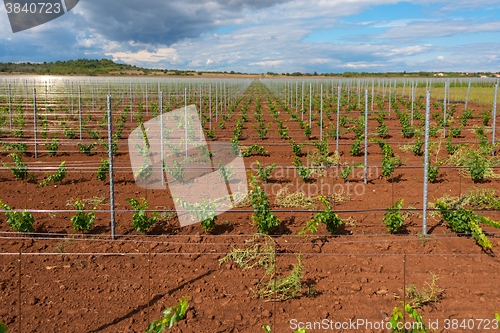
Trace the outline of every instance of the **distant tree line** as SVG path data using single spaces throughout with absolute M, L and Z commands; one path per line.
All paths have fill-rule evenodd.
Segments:
M 302 72 L 282 73 L 268 72 L 264 75 L 269 76 L 322 76 L 331 77 L 358 78 L 375 77 L 434 77 L 438 74 L 435 72 L 427 72 L 423 71 L 415 72 L 408 72 L 405 71 L 401 72 L 354 72 L 332 73 L 320 73 L 314 72 L 312 73 Z M 484 75 L 491 76 L 493 73 L 485 72 L 464 73 L 462 72 L 442 72 L 443 76 L 450 77 L 456 77 L 465 76 L 478 77 Z
M 116 63 L 108 59 L 95 60 L 83 59 L 79 59 L 75 60 L 37 63 L 23 62 L 25 63 L 15 63 L 11 62 L 5 63 L 0 63 L 0 73 L 20 73 L 27 74 L 50 75 L 104 75 L 116 72 L 130 71 L 131 70 L 140 71 L 143 69 L 132 65 L 122 64 Z
M 117 63 L 111 60 L 103 58 L 99 60 L 95 59 L 82 59 L 63 61 L 36 63 L 25 62 L 21 63 L 16 63 L 12 62 L 4 63 L 0 62 L 0 73 L 13 73 L 26 74 L 49 75 L 80 75 L 85 76 L 108 75 L 128 75 L 132 74 L 143 75 L 155 75 L 159 74 L 181 76 L 190 76 L 208 74 L 217 74 L 244 75 L 249 73 L 236 72 L 234 71 L 202 71 L 166 69 L 155 69 L 138 67 L 133 65 L 123 64 Z M 427 72 L 423 71 L 417 72 L 355 72 L 331 73 L 319 73 L 315 72 L 311 73 L 298 72 L 282 73 L 268 72 L 261 75 L 270 76 L 294 76 L 292 77 L 309 76 L 348 77 L 348 78 L 365 77 L 432 77 L 436 76 L 436 72 Z M 491 73 L 485 73 L 479 72 L 473 73 L 451 72 L 444 72 L 441 76 L 453 77 L 464 76 L 464 75 L 471 76 L 491 75 Z
M 230 71 L 201 71 L 169 69 L 157 69 L 137 67 L 138 66 L 117 63 L 111 60 L 103 58 L 99 60 L 95 59 L 82 59 L 63 61 L 37 63 L 27 62 L 18 63 L 10 62 L 4 63 L 0 62 L 0 73 L 30 74 L 43 75 L 80 75 L 85 76 L 108 75 L 124 75 L 128 74 L 149 75 L 158 74 L 180 76 L 188 76 L 201 75 L 205 73 L 214 74 L 247 74 L 245 73 Z

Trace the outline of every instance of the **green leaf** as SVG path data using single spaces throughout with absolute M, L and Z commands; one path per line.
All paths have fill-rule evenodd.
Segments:
M 146 330 L 146 333 L 157 333 L 164 332 L 167 327 L 172 328 L 175 324 L 177 322 L 181 320 L 185 317 L 188 307 L 188 297 L 183 296 L 175 307 L 170 307 L 166 309 L 163 313 L 163 318 L 159 320 L 154 321 L 149 324 Z

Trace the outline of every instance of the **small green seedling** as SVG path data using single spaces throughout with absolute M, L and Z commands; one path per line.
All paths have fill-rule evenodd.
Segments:
M 70 218 L 73 224 L 73 229 L 77 232 L 89 232 L 94 224 L 95 218 L 95 214 L 92 212 L 85 213 L 85 203 L 77 199 L 74 204 L 75 208 L 79 211 L 75 215 Z
M 394 233 L 399 231 L 403 226 L 405 218 L 402 216 L 400 211 L 403 207 L 404 201 L 403 199 L 398 199 L 395 204 L 387 209 L 382 220 L 386 225 L 390 233 Z
M 171 328 L 179 321 L 185 318 L 189 305 L 188 303 L 189 297 L 183 296 L 175 307 L 170 307 L 166 309 L 163 313 L 163 318 L 160 319 L 149 323 L 145 333 L 159 333 L 164 332 L 167 328 Z
M 148 209 L 148 203 L 145 198 L 141 198 L 141 202 L 140 202 L 133 198 L 127 198 L 124 200 L 128 201 L 131 206 L 134 210 L 134 213 L 132 219 L 132 226 L 136 231 L 141 232 L 145 232 L 149 230 L 158 220 L 158 213 L 155 212 L 148 218 L 145 211 Z
M 12 211 L 11 207 L 3 203 L 0 199 L 0 207 L 5 210 L 5 214 L 7 218 L 7 222 L 10 228 L 19 232 L 33 232 L 34 230 L 33 226 L 34 222 L 34 218 L 32 214 L 27 211 L 20 212 L 16 212 Z
M 326 225 L 327 231 L 333 234 L 337 231 L 337 229 L 344 223 L 338 216 L 331 208 L 330 204 L 325 197 L 319 195 L 318 199 L 325 205 L 326 209 L 322 212 L 316 214 L 312 220 L 308 222 L 304 228 L 298 234 L 304 234 L 307 232 L 316 233 L 318 229 L 318 225 L 321 223 Z

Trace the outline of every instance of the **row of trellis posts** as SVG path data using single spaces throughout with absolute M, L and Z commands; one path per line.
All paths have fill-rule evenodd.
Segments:
M 372 112 L 375 93 L 375 80 L 312 80 L 307 81 L 274 79 L 261 80 L 277 97 L 282 99 L 290 108 L 295 106 L 296 112 L 301 105 L 302 121 L 306 112 L 304 108 L 304 90 L 309 83 L 309 125 L 312 126 L 312 110 L 313 84 L 320 94 L 319 139 L 323 139 L 323 87 L 331 87 L 331 96 L 337 95 L 336 122 L 336 150 L 339 150 L 339 126 L 341 93 L 343 89 L 347 90 L 349 99 L 351 90 L 357 89 L 358 104 L 360 104 L 363 88 L 364 92 L 364 183 L 367 184 L 368 156 L 368 116 L 370 108 L 370 95 Z M 203 96 L 204 86 L 208 88 L 209 100 L 209 126 L 212 127 L 212 83 L 215 87 L 215 109 L 216 123 L 219 115 L 219 110 L 227 109 L 246 89 L 250 84 L 251 80 L 234 80 L 232 85 L 228 79 L 224 81 L 210 81 L 199 83 L 199 106 L 200 118 L 203 111 Z M 415 93 L 417 86 L 425 84 L 426 96 L 424 159 L 423 219 L 422 224 L 422 233 L 427 234 L 427 219 L 429 151 L 430 100 L 433 80 L 417 81 L 403 80 L 402 98 L 404 96 L 406 85 L 410 86 L 411 102 L 411 120 L 413 124 Z M 112 121 L 112 92 L 111 83 L 108 79 L 106 99 L 107 125 L 107 132 L 109 152 L 110 199 L 111 237 L 115 239 L 114 183 L 112 143 L 113 126 Z M 37 141 L 37 87 L 33 82 L 32 98 L 34 145 L 34 157 L 38 158 Z M 389 101 L 389 117 L 391 110 L 391 98 L 396 98 L 391 93 L 392 88 L 397 89 L 398 80 L 394 80 L 394 87 L 391 80 L 377 80 L 377 91 L 382 90 L 383 99 L 387 93 Z M 496 110 L 498 90 L 498 81 L 495 81 L 492 111 L 492 146 L 495 146 Z M 444 85 L 443 110 L 444 123 L 446 124 L 447 110 L 447 104 L 450 100 L 451 80 L 440 80 Z M 79 126 L 79 136 L 82 140 L 82 89 L 80 83 L 77 87 Z M 12 85 L 4 82 L 6 89 L 10 129 L 12 129 Z M 183 101 L 186 109 L 188 101 L 192 101 L 191 91 L 193 90 L 190 83 L 183 88 Z M 158 100 L 160 113 L 164 111 L 163 102 L 163 92 L 158 81 Z M 133 109 L 133 82 L 128 83 L 130 99 L 130 116 L 132 121 Z M 171 82 L 172 91 L 175 95 L 178 103 L 180 95 L 179 82 L 175 81 L 175 88 Z M 148 115 L 148 97 L 151 93 L 146 82 L 144 98 L 146 107 L 146 115 Z M 469 80 L 464 109 L 467 109 L 473 80 Z M 29 103 L 28 80 L 25 84 L 26 102 L 26 109 L 29 109 Z M 95 110 L 95 93 L 93 83 L 91 90 L 92 110 Z M 71 107 L 73 111 L 73 95 L 74 89 L 72 81 L 69 91 L 71 98 Z M 47 110 L 47 82 L 44 82 L 45 88 L 45 107 Z M 169 88 L 168 95 L 168 103 L 170 108 L 171 92 Z M 124 89 L 121 89 L 122 102 L 124 99 Z M 295 82 L 295 95 L 292 91 Z M 443 130 L 446 136 L 446 125 Z M 301 95 L 298 93 L 300 84 Z M 490 79 L 486 84 L 492 84 Z M 302 98 L 299 104 L 299 94 Z M 328 98 L 328 89 L 325 90 Z M 371 96 L 369 92 L 371 84 Z

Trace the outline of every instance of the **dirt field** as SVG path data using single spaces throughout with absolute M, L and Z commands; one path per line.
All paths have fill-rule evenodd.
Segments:
M 181 296 L 190 296 L 187 318 L 176 324 L 171 332 L 263 332 L 262 324 L 270 325 L 274 332 L 290 332 L 310 324 L 310 332 L 390 332 L 387 326 L 394 307 L 402 308 L 401 302 L 411 302 L 403 292 L 413 283 L 420 291 L 429 287 L 435 274 L 438 299 L 418 309 L 427 327 L 439 332 L 487 332 L 496 329 L 495 312 L 500 311 L 500 293 L 492 286 L 498 277 L 500 265 L 496 253 L 500 244 L 494 227 L 482 227 L 494 246 L 491 252 L 484 252 L 473 238 L 457 236 L 438 215 L 428 217 L 428 235 L 422 235 L 423 157 L 399 149 L 416 141 L 402 137 L 399 122 L 395 115 L 385 121 L 389 128 L 388 142 L 403 163 L 389 180 L 381 175 L 382 152 L 377 143 L 370 142 L 368 152 L 368 183 L 363 184 L 363 168 L 355 168 L 345 183 L 336 166 L 326 169 L 327 175 L 305 182 L 292 169 L 293 153 L 289 143 L 277 134 L 278 126 L 270 115 L 266 95 L 270 93 L 259 86 L 250 86 L 239 106 L 252 97 L 239 145 L 243 149 L 254 144 L 263 145 L 268 155 L 244 157 L 246 168 L 255 171 L 255 160 L 265 165 L 278 164 L 267 183 L 261 183 L 267 194 L 273 210 L 281 222 L 270 237 L 255 237 L 251 204 L 218 215 L 215 229 L 207 235 L 199 224 L 180 228 L 175 215 L 165 213 L 176 209 L 168 191 L 142 189 L 134 185 L 125 138 L 135 124 L 126 124 L 115 161 L 116 240 L 110 240 L 109 183 L 96 180 L 95 171 L 107 153 L 99 144 L 89 157 L 79 153 L 76 146 L 78 139 L 69 140 L 58 134 L 61 146 L 55 157 L 50 157 L 41 144 L 39 157 L 35 160 L 30 147 L 23 160 L 41 181 L 48 166 L 54 168 L 65 160 L 68 171 L 64 182 L 37 188 L 37 182 L 16 180 L 7 168 L 0 169 L 1 200 L 14 209 L 30 209 L 35 217 L 35 233 L 28 235 L 11 232 L 2 213 L 0 220 L 0 318 L 9 328 L 9 332 L 143 332 L 151 321 L 160 318 L 164 309 L 175 305 Z M 301 289 L 289 300 L 276 300 L 257 297 L 269 281 L 264 268 L 243 269 L 233 262 L 219 263 L 232 250 L 245 248 L 256 243 L 269 246 L 275 258 L 272 275 L 279 278 L 290 274 L 299 257 L 303 265 Z M 281 207 L 275 204 L 276 194 L 283 187 L 302 192 L 314 199 L 323 194 L 344 222 L 335 235 L 329 235 L 322 224 L 317 234 L 304 236 L 297 234 L 313 216 L 324 208 L 317 199 L 313 210 L 297 207 Z M 442 166 L 436 182 L 429 184 L 429 202 L 446 195 L 458 197 L 477 188 L 500 190 L 496 177 L 475 183 L 455 166 Z M 89 234 L 75 233 L 70 222 L 74 200 L 85 198 L 103 198 L 97 207 L 95 225 Z M 132 211 L 125 198 L 148 198 L 149 209 L 163 212 L 159 223 L 145 234 L 134 231 L 131 225 Z M 408 214 L 404 229 L 391 235 L 382 221 L 385 210 L 402 197 Z M 319 127 L 313 125 L 311 141 L 280 106 L 276 105 L 289 136 L 297 142 L 310 143 L 319 138 Z M 473 127 L 480 124 L 482 107 L 472 105 L 474 116 L 453 143 L 478 143 Z M 349 151 L 355 136 L 347 131 L 340 135 L 340 163 L 363 163 L 363 156 L 352 157 Z M 253 112 L 257 96 L 261 96 L 264 122 L 271 123 L 267 139 L 258 139 Z M 234 116 L 228 117 L 223 130 L 213 121 L 217 142 L 231 140 L 238 115 L 238 106 Z M 444 139 L 438 154 L 431 157 L 433 162 L 445 160 L 448 156 Z M 500 221 L 499 211 L 486 210 L 481 214 Z M 0 157 L 2 163 L 13 164 L 8 151 L 2 151 Z M 377 121 L 370 115 L 369 127 L 375 136 Z M 329 138 L 329 152 L 335 151 L 335 138 Z M 329 127 L 336 122 L 333 111 L 330 119 L 324 118 Z M 16 141 L 11 135 L 4 135 L 0 141 Z M 304 152 L 314 150 L 313 144 L 305 144 Z M 461 115 L 463 106 L 458 105 L 455 118 Z M 352 111 L 350 117 L 360 117 L 360 111 Z M 85 144 L 93 141 L 85 134 Z

